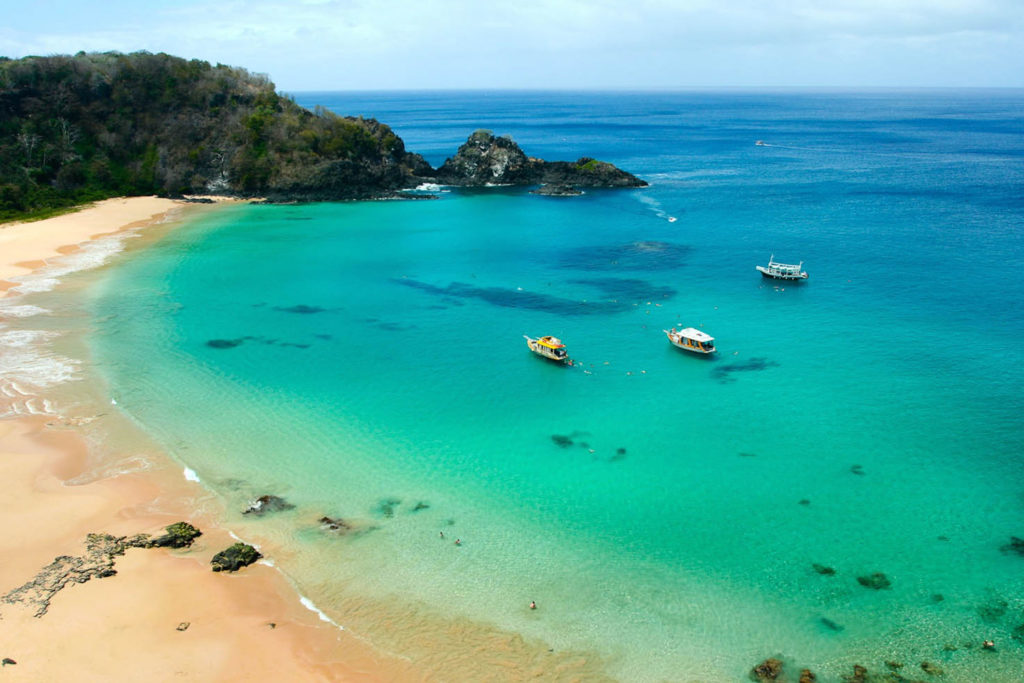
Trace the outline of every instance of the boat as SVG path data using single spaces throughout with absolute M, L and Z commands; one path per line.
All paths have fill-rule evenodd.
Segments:
M 767 266 L 756 266 L 756 269 L 761 272 L 764 277 L 775 279 L 795 281 L 806 280 L 809 274 L 801 270 L 803 261 L 796 265 L 779 263 L 774 261 L 774 255 L 772 255 Z
M 763 140 L 757 140 L 755 143 L 755 145 L 760 146 L 767 146 L 767 142 L 766 144 Z
M 534 339 L 524 334 L 524 337 L 530 350 L 539 355 L 552 360 L 572 365 L 572 361 L 569 358 L 564 344 L 557 338 L 553 336 L 544 336 Z
M 674 327 L 670 330 L 663 330 L 672 344 L 679 348 L 695 353 L 707 355 L 715 352 L 714 338 L 707 334 L 693 327 L 678 330 Z

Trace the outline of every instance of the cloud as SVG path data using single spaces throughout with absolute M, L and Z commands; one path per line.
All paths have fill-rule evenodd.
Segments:
M 756 0 L 545 0 L 483 4 L 475 0 L 268 0 L 172 3 L 141 8 L 124 0 L 109 0 L 96 24 L 87 12 L 62 24 L 17 17 L 0 35 L 0 52 L 12 56 L 84 50 L 159 51 L 238 65 L 268 73 L 285 89 L 451 87 L 597 87 L 765 84 L 794 85 L 801 83 L 942 85 L 977 84 L 1022 85 L 1024 17 L 1016 0 L 795 0 L 774 2 Z M 878 63 L 891 65 L 887 73 L 880 73 Z M 937 61 L 945 66 L 939 73 L 931 65 Z

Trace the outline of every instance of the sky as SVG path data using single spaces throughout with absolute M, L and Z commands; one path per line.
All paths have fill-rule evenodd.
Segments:
M 73 54 L 79 51 L 161 52 L 236 66 L 269 75 L 280 91 L 297 92 L 316 90 L 528 89 L 674 89 L 732 87 L 1024 87 L 1024 0 L 545 0 L 223 0 L 216 2 L 193 0 L 0 0 L 0 56 Z

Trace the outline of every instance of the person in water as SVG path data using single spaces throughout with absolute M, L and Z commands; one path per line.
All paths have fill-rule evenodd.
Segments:
M 535 610 L 536 608 L 536 603 L 535 601 L 531 601 L 529 608 L 532 610 Z

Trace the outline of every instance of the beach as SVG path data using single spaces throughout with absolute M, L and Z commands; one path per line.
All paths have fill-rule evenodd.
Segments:
M 141 533 L 158 534 L 168 525 L 184 519 L 204 532 L 190 548 L 180 550 L 132 548 L 116 560 L 115 575 L 76 584 L 73 575 L 40 617 L 37 606 L 0 602 L 0 657 L 5 657 L 4 676 L 10 680 L 110 680 L 129 676 L 136 679 L 245 680 L 274 673 L 292 680 L 409 680 L 408 662 L 387 658 L 306 607 L 286 577 L 269 563 L 258 563 L 233 574 L 211 572 L 209 558 L 237 540 L 217 524 L 219 505 L 199 484 L 185 480 L 180 465 L 148 448 L 142 467 L 102 468 L 115 454 L 90 452 L 80 428 L 104 429 L 105 421 L 121 432 L 119 444 L 132 443 L 131 429 L 105 413 L 70 419 L 37 406 L 51 406 L 23 385 L 5 384 L 0 423 L 0 470 L 6 501 L 0 513 L 0 524 L 6 531 L 0 539 L 0 594 L 5 595 L 30 581 L 57 556 L 81 556 L 88 533 L 130 536 Z M 20 279 L 78 251 L 94 237 L 150 226 L 180 224 L 186 214 L 217 208 L 152 197 L 107 200 L 80 211 L 33 223 L 0 226 L 0 275 L 10 303 Z

